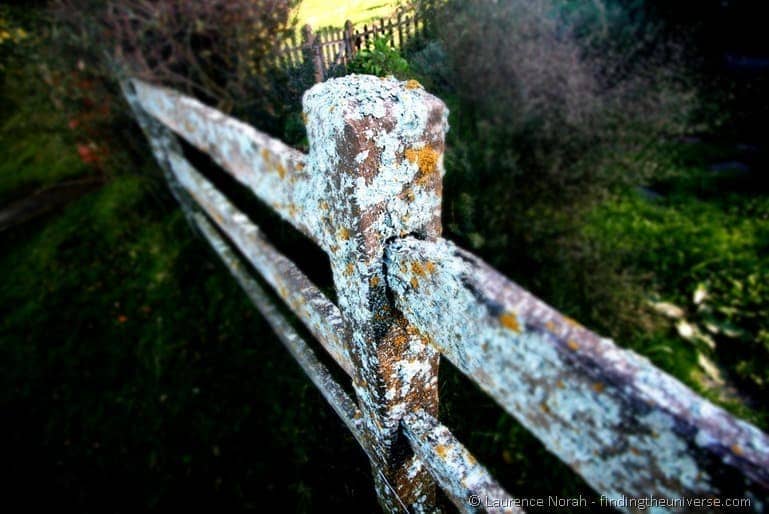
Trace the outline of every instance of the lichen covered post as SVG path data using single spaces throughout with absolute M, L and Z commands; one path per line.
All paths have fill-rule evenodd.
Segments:
M 386 511 L 434 512 L 435 486 L 421 461 L 414 456 L 398 427 L 404 415 L 419 408 L 436 416 L 438 404 L 437 376 L 439 355 L 394 307 L 388 295 L 383 258 L 385 244 L 389 239 L 411 235 L 432 241 L 441 235 L 440 215 L 444 138 L 447 127 L 447 110 L 440 100 L 424 91 L 419 84 L 356 74 L 318 84 L 304 94 L 304 109 L 310 147 L 308 166 L 317 180 L 317 227 L 330 260 L 355 372 L 353 381 L 364 424 L 371 436 L 376 485 L 381 504 Z

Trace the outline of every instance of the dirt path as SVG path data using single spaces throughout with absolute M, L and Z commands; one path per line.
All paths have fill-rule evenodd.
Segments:
M 0 209 L 0 232 L 14 226 L 28 221 L 61 207 L 85 194 L 102 186 L 105 182 L 104 177 L 98 176 L 65 181 L 55 185 L 38 190 L 26 197 L 12 202 Z

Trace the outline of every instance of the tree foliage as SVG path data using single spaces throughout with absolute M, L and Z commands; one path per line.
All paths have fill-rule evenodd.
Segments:
M 141 78 L 171 86 L 215 104 L 220 109 L 230 111 L 235 108 L 246 108 L 258 102 L 255 98 L 270 86 L 264 79 L 271 66 L 276 45 L 290 34 L 292 27 L 291 9 L 296 0 L 121 0 L 110 2 L 98 0 L 56 0 L 54 10 L 65 43 L 92 62 L 105 56 L 128 65 L 132 74 Z

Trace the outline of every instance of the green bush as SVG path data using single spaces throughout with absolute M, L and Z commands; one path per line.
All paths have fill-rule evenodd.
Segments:
M 451 235 L 560 308 L 614 337 L 627 335 L 651 323 L 637 312 L 643 301 L 634 292 L 636 279 L 594 248 L 584 245 L 577 235 L 586 213 L 595 205 L 620 192 L 664 179 L 678 172 L 675 162 L 677 149 L 664 143 L 696 129 L 688 120 L 699 103 L 678 44 L 660 37 L 657 27 L 644 17 L 637 3 L 500 0 L 449 1 L 441 3 L 425 2 L 424 13 L 437 40 L 414 54 L 416 77 L 448 102 L 451 112 L 446 158 L 444 221 Z M 436 74 L 430 60 L 440 58 L 447 68 Z
M 392 75 L 401 79 L 407 78 L 409 71 L 409 65 L 405 58 L 402 57 L 399 51 L 390 45 L 390 38 L 384 36 L 374 39 L 372 48 L 365 48 L 359 51 L 348 65 L 348 72 L 383 76 Z
M 670 323 L 664 346 L 668 355 L 655 355 L 669 372 L 683 371 L 684 378 L 693 371 L 701 375 L 709 370 L 698 368 L 699 354 L 715 361 L 726 382 L 735 382 L 747 397 L 761 398 L 769 392 L 769 375 L 764 364 L 769 360 L 769 286 L 769 263 L 764 256 L 769 244 L 769 199 L 761 196 L 748 196 L 725 192 L 718 201 L 703 201 L 691 195 L 672 195 L 663 201 L 651 202 L 635 195 L 608 201 L 591 212 L 583 229 L 584 244 L 595 247 L 597 254 L 613 256 L 613 264 L 619 269 L 627 270 L 638 277 L 637 284 L 649 301 L 677 306 L 681 311 Z M 637 348 L 644 353 L 654 345 L 654 336 L 648 337 L 639 334 L 635 337 Z M 689 348 L 682 354 L 679 347 Z M 692 171 L 692 175 L 708 173 Z

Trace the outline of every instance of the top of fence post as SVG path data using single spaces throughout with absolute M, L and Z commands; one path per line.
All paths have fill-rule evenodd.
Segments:
M 401 511 L 404 504 L 413 512 L 433 511 L 434 488 L 428 474 L 398 432 L 400 420 L 408 412 L 420 408 L 435 415 L 438 407 L 437 380 L 438 354 L 393 306 L 387 295 L 383 254 L 388 239 L 410 235 L 433 240 L 441 233 L 440 212 L 442 187 L 444 138 L 447 127 L 447 110 L 440 100 L 424 91 L 417 82 L 352 75 L 320 83 L 305 93 L 303 100 L 310 148 L 308 164 L 316 184 L 312 196 L 317 202 L 318 232 L 329 255 L 342 314 L 345 319 L 351 359 L 355 367 L 354 386 L 367 429 L 373 434 L 370 442 L 380 474 L 375 473 L 380 500 L 387 511 Z
M 303 38 L 302 48 L 304 56 L 304 62 L 312 67 L 313 79 L 316 84 L 323 80 L 324 74 L 323 66 L 321 61 L 320 48 L 320 43 L 318 35 L 313 30 L 310 24 L 305 24 L 302 28 L 302 40 Z
M 345 64 L 348 64 L 350 60 L 352 60 L 354 54 L 353 33 L 353 25 L 350 20 L 346 20 L 344 27 L 344 34 L 345 56 Z

